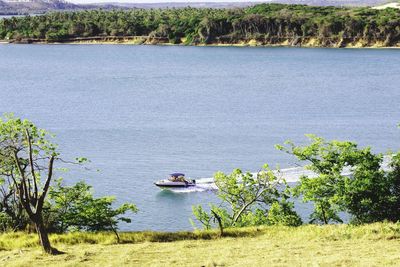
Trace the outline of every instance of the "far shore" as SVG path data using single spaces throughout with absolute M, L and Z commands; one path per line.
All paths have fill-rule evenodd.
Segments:
M 218 41 L 206 43 L 187 43 L 184 38 L 178 43 L 172 43 L 167 38 L 143 36 L 109 36 L 107 37 L 83 37 L 66 39 L 62 41 L 51 41 L 44 39 L 35 39 L 33 38 L 17 40 L 0 40 L 0 44 L 54 44 L 83 45 L 148 45 L 171 46 L 200 46 L 223 47 L 293 47 L 316 48 L 366 48 L 389 49 L 400 48 L 400 42 L 394 46 L 386 46 L 383 42 L 367 43 L 360 40 L 349 42 L 345 42 L 342 40 L 332 41 L 323 43 L 316 38 L 281 38 L 280 42 L 275 40 L 280 39 L 276 37 L 273 42 L 260 41 L 255 39 L 245 40 L 241 40 L 231 43 Z

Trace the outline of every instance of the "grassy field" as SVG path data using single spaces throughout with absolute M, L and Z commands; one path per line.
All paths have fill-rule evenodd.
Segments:
M 168 233 L 144 232 L 121 233 L 122 244 L 116 244 L 114 235 L 110 233 L 76 233 L 50 236 L 54 246 L 66 253 L 55 256 L 43 255 L 37 244 L 36 236 L 22 233 L 12 233 L 0 235 L 0 266 L 157 266 L 400 266 L 400 224 L 379 223 L 361 226 L 337 225 L 321 226 L 307 225 L 296 228 L 282 227 L 267 227 L 232 229 L 227 231 L 227 237 L 219 238 L 217 232 L 190 232 Z

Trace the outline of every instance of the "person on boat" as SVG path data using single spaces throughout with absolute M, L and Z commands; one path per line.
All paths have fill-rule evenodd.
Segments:
M 186 179 L 184 178 L 184 174 L 179 173 L 175 173 L 170 175 L 170 179 L 169 180 L 173 182 L 185 182 L 186 184 Z

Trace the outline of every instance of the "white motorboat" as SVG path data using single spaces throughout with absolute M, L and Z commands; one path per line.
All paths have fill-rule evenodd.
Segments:
M 172 173 L 168 179 L 160 180 L 154 183 L 156 186 L 161 187 L 169 188 L 178 187 L 186 187 L 195 186 L 197 181 L 188 179 L 185 178 L 185 174 L 181 173 Z

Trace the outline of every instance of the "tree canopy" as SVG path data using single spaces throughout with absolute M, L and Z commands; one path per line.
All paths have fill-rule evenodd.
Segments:
M 288 40 L 290 45 L 299 45 L 309 43 L 313 40 L 316 45 L 323 46 L 345 46 L 349 44 L 393 46 L 398 44 L 400 40 L 400 10 L 391 8 L 380 10 L 371 9 L 367 7 L 357 8 L 319 7 L 302 5 L 260 4 L 252 7 L 228 9 L 194 8 L 111 10 L 113 11 L 96 10 L 73 12 L 56 12 L 38 16 L 16 17 L 0 20 L 0 39 L 20 40 L 26 38 L 44 40 L 50 42 L 70 40 L 74 38 L 96 37 L 103 37 L 146 36 L 148 41 L 191 44 L 208 43 L 238 43 L 253 40 L 261 44 L 279 44 Z
M 330 222 L 343 222 L 337 213 L 340 211 L 347 212 L 351 217 L 353 223 L 371 223 L 385 220 L 395 222 L 400 221 L 400 152 L 391 156 L 389 170 L 382 170 L 383 154 L 373 154 L 370 147 L 360 148 L 356 143 L 348 141 L 328 141 L 314 135 L 308 135 L 311 144 L 303 146 L 297 146 L 291 142 L 287 142 L 285 147 L 278 144 L 277 148 L 297 157 L 301 161 L 309 164 L 305 167 L 316 173 L 317 177 L 302 176 L 299 184 L 295 189 L 296 195 L 302 197 L 305 202 L 313 202 L 315 207 L 314 211 L 311 216 L 311 222 L 321 222 L 326 224 Z
M 215 181 L 218 188 L 217 195 L 222 201 L 220 205 L 210 204 L 210 212 L 205 211 L 201 205 L 193 207 L 193 213 L 197 220 L 207 229 L 211 228 L 213 224 L 217 224 L 223 236 L 223 229 L 227 227 L 238 227 L 254 225 L 271 224 L 278 224 L 294 226 L 302 224 L 301 219 L 293 209 L 293 203 L 288 201 L 290 197 L 288 187 L 284 179 L 271 170 L 266 164 L 262 170 L 255 174 L 249 173 L 244 173 L 239 169 L 234 170 L 231 174 L 226 174 L 219 172 L 214 175 Z

